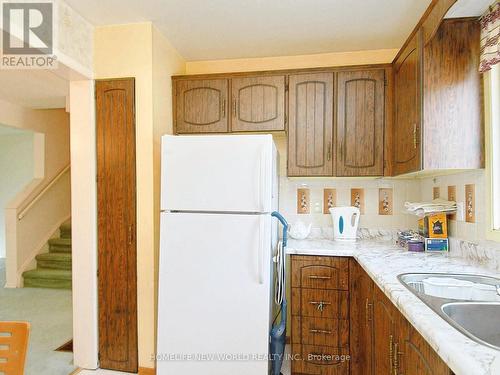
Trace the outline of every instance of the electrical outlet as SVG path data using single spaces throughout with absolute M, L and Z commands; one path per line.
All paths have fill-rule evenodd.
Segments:
M 456 202 L 456 186 L 452 185 L 454 186 L 448 186 L 447 191 L 448 189 L 448 201 L 452 201 Z M 451 220 L 456 220 L 456 214 L 452 214 L 447 217 Z
M 310 192 L 308 188 L 301 188 L 297 189 L 297 213 L 300 214 L 309 214 L 310 212 Z
M 474 223 L 475 221 L 475 185 L 473 184 L 469 184 L 465 185 L 465 221 L 470 223 Z
M 330 214 L 329 209 L 335 207 L 336 205 L 336 189 L 326 188 L 323 191 L 323 213 L 326 214 Z
M 380 188 L 379 191 L 379 215 L 392 215 L 393 213 L 393 189 L 391 188 Z
M 433 199 L 437 199 L 440 198 L 440 187 L 433 187 Z
M 365 210 L 365 206 L 364 189 L 360 188 L 352 188 L 351 191 L 351 205 L 360 209 L 360 214 L 364 214 Z

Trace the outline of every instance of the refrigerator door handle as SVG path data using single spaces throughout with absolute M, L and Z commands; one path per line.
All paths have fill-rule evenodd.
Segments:
M 264 259 L 263 261 L 264 255 L 264 251 L 266 243 L 265 238 L 265 217 L 260 216 L 262 217 L 260 217 L 259 225 L 260 223 L 259 238 L 260 242 L 259 246 L 258 255 L 258 281 L 260 285 L 264 285 Z
M 261 211 L 265 210 L 265 205 L 263 201 L 264 196 L 264 192 L 263 191 L 265 188 L 266 184 L 265 179 L 266 179 L 265 172 L 266 167 L 265 163 L 265 159 L 266 153 L 265 149 L 262 149 L 260 153 L 259 168 L 259 190 L 258 188 L 259 193 L 258 200 L 259 198 L 258 204 L 261 209 Z

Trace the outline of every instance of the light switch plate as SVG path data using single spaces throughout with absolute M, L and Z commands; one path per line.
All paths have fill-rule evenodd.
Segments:
M 337 200 L 336 193 L 336 189 L 329 188 L 325 188 L 323 191 L 323 213 L 326 214 L 330 214 L 329 209 L 336 206 L 336 198 Z
M 365 209 L 365 204 L 364 189 L 360 188 L 352 188 L 351 191 L 351 206 L 357 207 L 360 209 L 360 213 L 364 215 Z
M 433 188 L 433 199 L 437 199 L 440 198 L 440 187 L 436 187 L 438 186 L 434 187 Z
M 309 214 L 310 212 L 310 190 L 307 188 L 301 188 L 297 189 L 297 213 L 300 214 Z
M 393 189 L 391 188 L 380 188 L 379 191 L 379 215 L 392 215 L 393 213 Z
M 465 185 L 465 218 L 466 222 L 473 223 L 475 222 L 475 185 L 473 184 L 469 184 Z
M 448 197 L 448 201 L 455 201 L 455 203 L 457 198 L 456 191 L 456 186 L 452 185 L 454 186 L 448 186 L 447 189 Z M 456 214 L 452 214 L 447 217 L 451 220 L 456 220 Z

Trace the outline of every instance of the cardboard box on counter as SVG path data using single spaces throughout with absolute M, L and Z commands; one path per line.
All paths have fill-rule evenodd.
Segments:
M 445 239 L 448 237 L 447 226 L 447 217 L 445 213 L 438 213 L 436 214 L 430 215 L 423 218 L 419 219 L 418 224 L 419 234 L 426 238 L 440 238 Z

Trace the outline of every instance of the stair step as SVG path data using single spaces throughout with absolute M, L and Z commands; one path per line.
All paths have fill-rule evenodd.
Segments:
M 64 239 L 70 239 L 71 237 L 71 223 L 66 223 L 60 226 L 60 237 Z
M 71 289 L 72 281 L 71 271 L 67 270 L 60 270 L 41 268 L 37 268 L 37 269 L 24 272 L 23 274 L 24 282 L 24 287 L 52 288 L 57 289 Z
M 49 245 L 49 250 L 50 252 L 59 253 L 71 253 L 71 238 L 57 238 L 55 239 L 51 239 L 48 241 Z
M 37 266 L 40 268 L 51 269 L 72 270 L 72 258 L 71 253 L 63 252 L 51 252 L 47 253 L 40 254 L 36 256 Z

